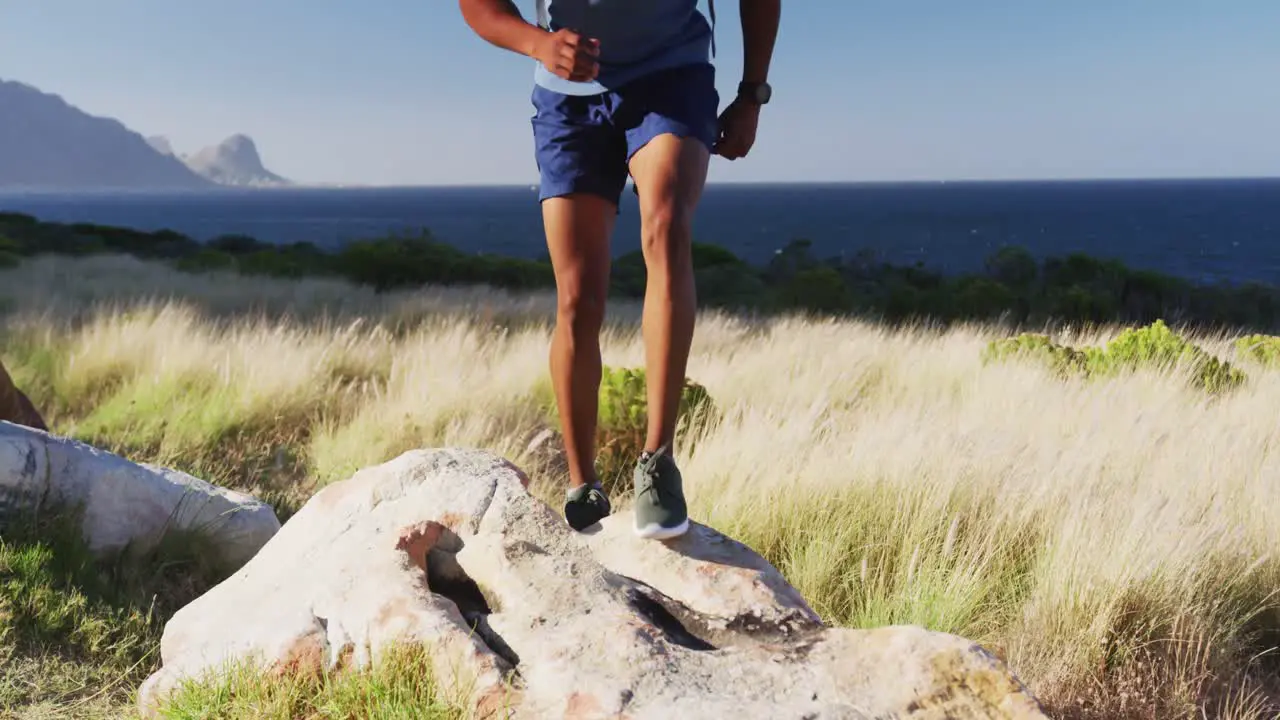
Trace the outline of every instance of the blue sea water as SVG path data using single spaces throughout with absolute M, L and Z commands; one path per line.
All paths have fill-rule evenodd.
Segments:
M 1257 281 L 1280 284 L 1280 180 L 1215 180 L 849 184 L 713 185 L 707 189 L 695 220 L 696 240 L 720 244 L 753 263 L 762 263 L 792 239 L 809 239 L 819 257 L 850 255 L 869 249 L 890 262 L 923 265 L 946 272 L 975 271 L 992 251 L 1007 243 L 1024 246 L 1039 258 L 1082 252 L 1197 280 Z M 199 193 L 0 193 L 0 210 L 28 212 L 46 220 L 94 222 L 148 229 L 170 228 L 204 240 L 226 233 L 243 233 L 271 242 L 309 241 L 329 247 L 351 239 L 427 229 L 438 239 L 469 251 L 539 258 L 545 251 L 535 191 L 526 187 L 233 190 Z M 627 191 L 611 248 L 615 255 L 639 248 L 639 224 L 635 197 Z

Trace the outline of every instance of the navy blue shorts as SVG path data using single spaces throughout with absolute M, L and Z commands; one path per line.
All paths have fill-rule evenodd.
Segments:
M 539 200 L 580 192 L 599 195 L 617 204 L 629 176 L 628 163 L 632 155 L 655 137 L 667 133 L 700 139 L 711 150 L 718 134 L 719 96 L 715 87 L 715 68 L 709 64 L 698 64 L 657 71 L 612 91 L 586 96 L 566 95 L 535 85 L 531 98 L 536 111 L 531 121 L 535 143 L 535 156 L 540 175 Z

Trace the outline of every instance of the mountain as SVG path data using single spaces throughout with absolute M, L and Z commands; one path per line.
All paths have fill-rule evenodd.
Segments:
M 189 168 L 206 179 L 223 185 L 261 187 L 282 186 L 293 183 L 267 170 L 264 166 L 254 141 L 246 135 L 236 134 L 217 145 L 205 148 L 194 155 L 183 159 Z
M 49 189 L 142 189 L 159 190 L 216 188 L 215 184 L 194 172 L 175 157 L 158 152 L 143 136 L 114 119 L 91 115 L 69 104 L 60 97 L 22 83 L 0 79 L 0 188 Z

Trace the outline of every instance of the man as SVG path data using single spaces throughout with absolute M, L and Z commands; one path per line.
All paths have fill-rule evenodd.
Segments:
M 537 0 L 539 24 L 526 22 L 511 0 L 458 0 L 465 22 L 488 43 L 536 59 L 532 97 L 535 158 L 541 175 L 540 200 L 546 238 L 557 284 L 558 312 L 550 353 L 550 366 L 570 473 L 565 509 L 566 521 L 579 532 L 611 513 L 610 502 L 595 473 L 595 443 L 601 363 L 599 336 L 604 318 L 611 257 L 609 245 L 621 195 L 629 174 L 640 201 L 642 249 L 648 273 L 641 328 L 646 348 L 648 423 L 646 446 L 634 469 L 635 532 L 644 538 L 667 539 L 686 533 L 689 523 L 680 472 L 671 455 L 680 396 L 693 334 L 696 304 L 691 253 L 692 218 L 703 189 L 712 152 L 732 161 L 747 155 L 755 140 L 760 109 L 771 97 L 767 77 L 779 21 L 780 0 L 739 0 L 745 58 L 739 93 L 720 116 L 712 59 L 714 28 L 697 8 L 698 0 Z

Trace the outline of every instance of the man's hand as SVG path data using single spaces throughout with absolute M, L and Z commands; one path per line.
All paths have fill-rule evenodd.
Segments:
M 563 28 L 555 32 L 545 32 L 535 47 L 534 57 L 555 75 L 569 81 L 582 82 L 594 80 L 598 73 L 598 40 L 586 38 L 571 30 Z
M 714 149 L 715 153 L 731 161 L 746 156 L 755 142 L 759 120 L 760 106 L 740 98 L 735 98 L 719 117 L 719 135 Z

